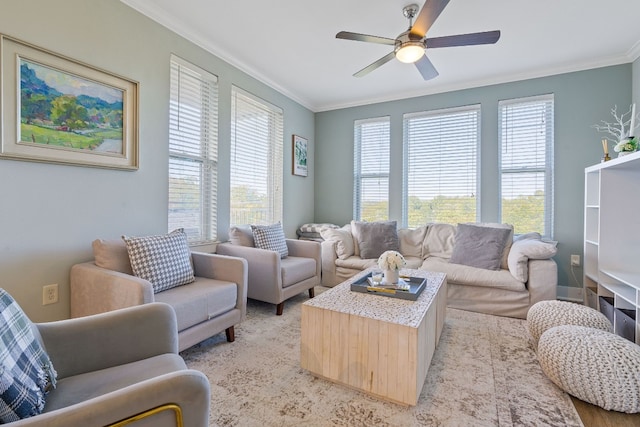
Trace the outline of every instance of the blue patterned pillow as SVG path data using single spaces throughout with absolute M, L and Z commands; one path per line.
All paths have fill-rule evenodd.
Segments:
M 280 223 L 266 226 L 255 225 L 251 225 L 256 248 L 269 250 L 278 252 L 281 258 L 284 258 L 288 256 L 288 249 L 284 232 Z
M 126 246 L 134 275 L 151 282 L 155 293 L 193 282 L 195 278 L 186 234 L 183 229 L 178 229 L 166 235 L 139 237 L 132 237 L 122 236 Z
M 5 422 L 39 414 L 44 409 L 45 395 L 50 388 L 55 386 L 56 373 L 50 359 L 33 333 L 30 321 L 15 300 L 4 290 L 0 288 L 0 395 L 2 399 L 0 406 L 0 421 Z
M 8 423 L 40 414 L 43 411 L 45 403 L 44 395 L 37 385 L 28 376 L 23 383 L 19 378 L 4 370 L 4 366 L 0 364 L 0 424 Z

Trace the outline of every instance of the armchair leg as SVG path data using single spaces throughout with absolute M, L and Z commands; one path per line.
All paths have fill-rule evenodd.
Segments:
M 277 304 L 276 309 L 276 315 L 280 316 L 281 314 L 282 316 L 283 312 L 284 302 L 280 302 L 282 303 Z
M 235 337 L 234 326 L 230 326 L 230 327 L 225 330 L 225 331 L 227 342 L 233 342 L 235 341 Z
M 315 288 L 311 288 L 308 290 L 309 298 L 314 298 L 315 294 Z

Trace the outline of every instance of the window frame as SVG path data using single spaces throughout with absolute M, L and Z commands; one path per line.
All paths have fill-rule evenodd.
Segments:
M 475 143 L 473 144 L 475 164 L 474 166 L 475 170 L 474 176 L 475 184 L 473 191 L 475 198 L 475 222 L 480 221 L 481 209 L 481 138 L 482 134 L 481 123 L 481 103 L 468 105 L 431 110 L 407 113 L 403 114 L 403 164 L 402 187 L 402 226 L 405 227 L 424 225 L 425 224 L 409 224 L 409 190 L 411 169 L 410 171 L 411 144 L 409 132 L 408 128 L 412 119 L 443 117 L 450 116 L 462 113 L 471 113 L 475 114 Z
M 199 165 L 198 191 L 199 195 L 199 220 L 197 236 L 188 228 L 186 229 L 189 245 L 204 245 L 214 243 L 217 239 L 217 181 L 218 159 L 218 78 L 213 74 L 173 54 L 170 58 L 170 87 L 168 159 L 168 196 L 167 217 L 168 231 L 185 226 L 171 218 L 172 190 L 172 169 L 177 169 L 175 162 L 172 167 L 172 160 L 185 163 L 189 162 Z M 180 105 L 190 102 L 200 102 L 200 115 L 196 117 L 201 127 L 195 137 L 193 129 L 180 130 L 180 122 L 189 120 L 190 113 L 182 114 Z M 198 100 L 193 94 L 181 102 L 180 98 L 183 92 L 190 92 L 185 88 L 199 81 L 200 96 Z M 188 168 L 182 167 L 181 172 L 188 174 Z M 200 153 L 193 153 L 194 149 Z M 175 121 L 177 127 L 173 127 Z M 193 138 L 189 139 L 189 133 Z
M 387 205 L 386 217 L 369 218 L 373 220 L 387 220 L 390 214 L 389 203 L 390 161 L 391 124 L 390 116 L 383 116 L 371 118 L 354 120 L 354 162 L 353 185 L 353 218 L 358 221 L 362 220 L 363 206 L 363 200 L 362 200 L 364 184 L 367 180 L 384 179 L 387 183 L 386 193 Z M 386 125 L 386 128 L 376 137 L 387 139 L 382 143 L 386 143 L 386 171 L 375 172 L 363 173 L 363 150 L 362 129 L 363 125 Z M 375 147 L 366 147 L 372 151 Z M 379 196 L 383 196 L 382 192 L 378 192 Z
M 499 200 L 498 213 L 500 222 L 503 222 L 503 174 L 534 173 L 544 173 L 544 212 L 542 237 L 553 239 L 554 230 L 554 162 L 555 138 L 555 98 L 553 93 L 547 94 L 501 100 L 498 103 L 498 185 Z M 545 125 L 546 130 L 545 135 L 545 162 L 544 167 L 528 168 L 526 166 L 518 168 L 507 168 L 503 168 L 503 150 L 504 138 L 503 107 L 508 106 L 530 104 L 539 104 L 542 103 L 550 103 L 544 108 L 550 110 L 545 112 L 545 117 L 551 121 Z M 528 230 L 524 233 L 534 231 L 535 230 Z
M 233 84 L 231 90 L 231 105 L 230 162 L 229 171 L 230 183 L 229 220 L 231 226 L 247 224 L 262 225 L 268 225 L 283 221 L 283 204 L 284 196 L 283 192 L 284 134 L 284 110 L 277 106 Z M 236 224 L 234 220 L 234 213 L 233 198 L 235 157 L 237 140 L 244 129 L 239 128 L 240 123 L 237 117 L 238 113 L 248 113 L 250 108 L 255 108 L 256 112 L 267 114 L 269 125 L 267 135 L 251 134 L 252 137 L 261 138 L 268 141 L 268 151 L 265 155 L 267 160 L 266 165 L 267 172 L 264 178 L 267 201 L 266 211 L 263 218 L 254 221 L 255 212 L 250 211 L 247 215 L 247 221 L 241 221 Z M 246 103 L 245 110 L 238 110 L 238 102 Z

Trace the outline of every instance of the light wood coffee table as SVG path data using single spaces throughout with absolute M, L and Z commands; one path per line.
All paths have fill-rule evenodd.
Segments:
M 446 308 L 447 286 L 445 274 L 418 270 L 402 270 L 401 274 L 428 279 L 426 287 L 416 301 L 411 301 L 351 291 L 350 284 L 371 271 L 366 270 L 348 280 L 302 304 L 301 325 L 301 366 L 316 376 L 360 390 L 381 398 L 405 405 L 416 405 L 426 377 L 429 366 L 443 327 Z

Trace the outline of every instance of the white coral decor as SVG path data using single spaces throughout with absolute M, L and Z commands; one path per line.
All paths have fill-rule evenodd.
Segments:
M 406 262 L 402 254 L 396 251 L 386 251 L 379 257 L 378 262 L 378 267 L 383 270 L 398 270 L 405 266 Z

